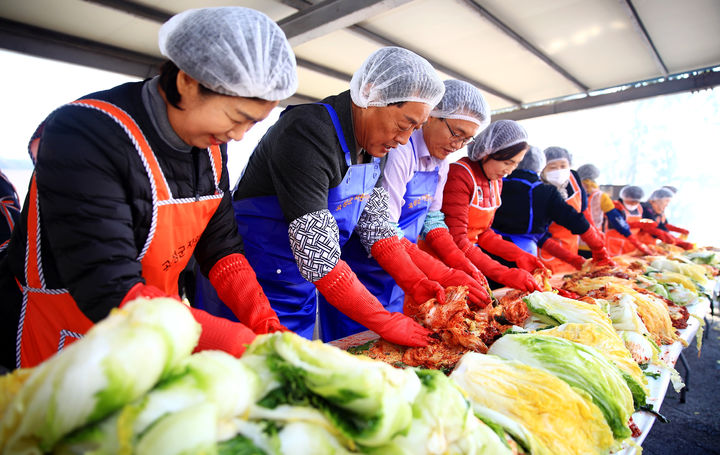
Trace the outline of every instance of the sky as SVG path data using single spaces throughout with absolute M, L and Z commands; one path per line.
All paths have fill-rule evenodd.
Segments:
M 573 157 L 572 168 L 576 168 L 585 163 L 593 163 L 601 169 L 599 183 L 619 185 L 631 184 L 641 186 L 647 196 L 655 189 L 667 183 L 680 189 L 668 208 L 668 218 L 671 223 L 691 230 L 690 240 L 701 245 L 720 246 L 720 210 L 717 201 L 720 197 L 720 88 L 670 95 L 520 121 L 529 133 L 530 143 L 543 149 L 549 146 L 560 146 L 569 150 Z M 0 129 L 6 145 L 0 149 L 0 168 L 15 185 L 22 203 L 33 167 L 27 152 L 27 143 L 39 123 L 58 106 L 90 93 L 137 79 L 132 77 L 65 63 L 0 50 L 0 66 L 3 70 L 0 79 Z M 278 118 L 281 109 L 276 109 L 266 120 L 254 126 L 242 141 L 229 144 L 229 168 L 231 185 L 238 179 L 253 149 L 264 133 Z M 464 148 L 447 158 L 454 161 L 465 155 Z

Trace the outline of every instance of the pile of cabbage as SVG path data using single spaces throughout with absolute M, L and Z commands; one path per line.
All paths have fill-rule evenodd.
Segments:
M 334 347 L 286 333 L 259 336 L 240 360 L 219 351 L 192 353 L 201 330 L 186 307 L 171 299 L 139 299 L 121 308 L 93 327 L 84 337 L 32 370 L 19 370 L 0 379 L 5 393 L 0 401 L 0 453 L 7 454 L 273 454 L 333 454 L 356 453 L 400 454 L 511 454 L 511 443 L 499 426 L 491 427 L 477 417 L 461 389 L 440 371 L 398 369 L 376 360 L 355 356 Z

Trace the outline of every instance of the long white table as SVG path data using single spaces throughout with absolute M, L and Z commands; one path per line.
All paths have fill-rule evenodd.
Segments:
M 661 369 L 655 366 L 649 366 L 648 371 L 660 373 L 660 378 L 648 378 L 648 386 L 650 393 L 648 404 L 652 405 L 654 410 L 662 414 L 661 406 L 670 384 L 670 372 L 666 369 Z M 710 309 L 710 302 L 705 296 L 698 299 L 696 303 L 687 306 L 688 311 L 699 319 L 690 316 L 687 328 L 678 331 L 680 336 L 688 344 L 695 342 L 695 337 L 699 329 L 701 322 Z M 641 432 L 640 436 L 632 439 L 640 446 L 649 433 L 656 420 L 655 416 L 647 412 L 640 411 L 633 414 L 632 419 Z M 678 341 L 670 345 L 661 346 L 661 359 L 670 366 L 674 366 L 685 346 Z M 617 452 L 618 455 L 633 455 L 637 452 L 633 446 Z

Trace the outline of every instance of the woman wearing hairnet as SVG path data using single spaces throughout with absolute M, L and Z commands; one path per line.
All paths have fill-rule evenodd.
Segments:
M 477 269 L 458 249 L 452 240 L 442 219 L 441 207 L 443 186 L 447 176 L 448 163 L 444 159 L 451 153 L 460 148 L 482 128 L 489 123 L 489 110 L 486 102 L 479 90 L 468 83 L 456 80 L 444 81 L 445 90 L 442 100 L 431 112 L 427 121 L 422 128 L 414 131 L 406 144 L 398 146 L 389 152 L 382 179 L 382 186 L 389 196 L 389 218 L 408 250 L 434 270 L 433 277 L 447 275 L 448 279 L 437 279 L 446 282 L 453 277 L 460 281 L 469 282 L 466 274 L 472 276 L 476 282 L 470 289 L 470 301 L 484 308 L 490 298 L 484 287 L 485 280 Z M 403 311 L 404 292 L 375 259 L 369 257 L 358 234 L 353 234 L 342 250 L 341 258 L 345 260 L 361 281 L 388 311 Z M 449 268 L 415 247 L 419 236 L 432 231 L 431 238 L 438 238 L 441 245 L 444 236 L 459 257 L 447 263 Z M 323 333 L 330 338 L 340 338 L 365 329 L 360 325 L 333 308 L 326 308 L 334 314 L 334 324 L 329 327 L 323 326 Z
M 316 319 L 316 289 L 329 304 L 322 304 L 317 311 L 323 332 L 336 323 L 333 316 L 336 309 L 391 342 L 414 346 L 427 345 L 430 332 L 405 315 L 388 311 L 363 285 L 341 255 L 341 249 L 354 231 L 367 251 L 413 300 L 424 302 L 431 298 L 444 299 L 443 277 L 433 275 L 407 245 L 400 241 L 388 219 L 388 197 L 381 185 L 381 175 L 388 151 L 408 141 L 410 135 L 426 121 L 431 110 L 443 97 L 444 87 L 430 63 L 410 51 L 395 47 L 385 47 L 371 54 L 352 77 L 350 90 L 325 99 L 320 103 L 300 105 L 288 109 L 262 139 L 253 153 L 234 193 L 234 208 L 247 255 L 272 306 L 288 328 L 307 338 L 313 337 Z M 329 340 L 333 334 L 322 332 L 323 340 Z
M 577 174 L 570 169 L 571 163 L 571 155 L 566 149 L 559 147 L 550 147 L 544 150 L 546 164 L 541 174 L 542 180 L 556 187 L 567 204 L 581 214 L 586 210 L 587 202 L 587 197 Z M 553 273 L 570 272 L 574 270 L 575 266 L 563 259 L 569 252 L 573 257 L 578 255 L 579 239 L 577 234 L 556 223 L 552 223 L 548 229 L 549 233 L 557 242 L 545 242 L 538 255 L 547 267 L 551 269 Z M 604 247 L 602 237 L 592 224 L 583 234 L 583 240 L 591 249 L 593 253 L 593 260 L 600 262 L 609 259 L 607 251 Z
M 600 190 L 596 180 L 599 176 L 600 172 L 598 168 L 592 164 L 586 164 L 579 167 L 577 171 L 579 177 L 582 185 L 588 195 L 588 206 L 584 213 L 587 219 L 599 230 L 603 229 L 604 220 L 607 219 L 607 229 L 613 229 L 626 238 L 629 243 L 626 247 L 627 252 L 633 251 L 632 246 L 647 256 L 653 254 L 651 250 L 634 234 L 630 230 L 623 213 L 617 209 L 610 196 Z M 581 240 L 579 247 L 580 254 L 584 257 L 591 257 L 591 253 L 590 249 L 585 242 Z
M 669 231 L 676 232 L 685 237 L 690 232 L 685 229 L 667 223 L 665 215 L 665 209 L 669 204 L 675 193 L 669 188 L 664 187 L 653 191 L 647 201 L 641 203 L 642 211 L 642 218 L 652 220 L 656 226 L 648 225 L 643 225 L 643 230 L 639 235 L 640 239 L 646 243 L 655 244 L 655 237 L 666 243 L 674 244 L 686 250 L 694 248 L 693 244 L 685 241 L 670 234 Z
M 36 164 L 23 217 L 8 248 L 7 261 L 2 264 L 3 363 L 10 366 L 33 366 L 79 337 L 114 308 L 139 296 L 177 295 L 178 275 L 193 254 L 220 294 L 245 325 L 192 310 L 203 327 L 199 349 L 222 349 L 239 356 L 255 334 L 283 329 L 242 253 L 242 245 L 233 217 L 228 180 L 226 142 L 240 139 L 251 126 L 266 117 L 279 101 L 291 95 L 298 85 L 294 55 L 281 29 L 264 14 L 249 9 L 232 7 L 189 10 L 174 16 L 159 29 L 160 50 L 168 59 L 158 77 L 94 93 L 55 110 L 43 124 Z
M 490 124 L 468 148 L 468 156 L 450 165 L 443 195 L 442 211 L 450 233 L 458 247 L 483 274 L 497 283 L 529 292 L 541 289 L 527 269 L 532 270 L 543 267 L 539 260 L 511 243 L 504 240 L 490 229 L 495 213 L 501 203 L 502 178 L 512 172 L 523 158 L 528 148 L 526 131 L 517 123 L 510 120 L 500 120 Z M 519 264 L 521 268 L 508 268 L 489 257 L 483 250 Z
M 608 251 L 612 256 L 629 253 L 633 251 L 637 248 L 631 239 L 638 239 L 638 234 L 642 229 L 644 225 L 650 226 L 656 224 L 648 220 L 642 221 L 642 209 L 640 202 L 644 195 L 644 191 L 638 186 L 629 185 L 622 188 L 619 194 L 619 200 L 614 202 L 615 207 L 621 216 L 617 217 L 613 215 L 608 215 L 608 228 L 606 231 L 606 243 Z M 630 235 L 626 235 L 629 230 Z
M 537 255 L 538 247 L 544 248 L 548 247 L 558 252 L 560 259 L 579 270 L 586 261 L 583 257 L 566 250 L 551 235 L 548 228 L 553 222 L 575 234 L 583 236 L 592 229 L 586 217 L 566 203 L 555 186 L 543 182 L 539 174 L 545 166 L 545 155 L 538 147 L 531 147 L 515 171 L 503 179 L 502 199 L 503 203 L 497 211 L 492 227 L 498 233 L 533 255 Z

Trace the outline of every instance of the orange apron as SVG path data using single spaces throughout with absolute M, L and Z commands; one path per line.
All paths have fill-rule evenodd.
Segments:
M 567 250 L 576 255 L 578 254 L 579 244 L 579 236 L 574 234 L 569 230 L 558 224 L 553 222 L 548 229 L 553 238 L 557 241 Z M 542 247 L 539 252 L 539 257 L 546 266 L 551 270 L 553 274 L 573 272 L 577 270 L 573 266 L 552 255 Z M 582 194 L 579 183 L 575 180 L 574 176 L 570 174 L 569 182 L 573 190 L 573 194 L 568 196 L 565 202 L 572 207 L 579 213 L 581 213 L 582 203 Z
M 495 180 L 489 181 L 490 194 L 484 197 L 482 187 L 478 185 L 476 177 L 469 163 L 464 162 L 464 159 L 451 164 L 459 165 L 466 169 L 472 178 L 474 187 L 473 196 L 470 202 L 468 212 L 468 237 L 471 243 L 476 244 L 479 236 L 491 226 L 494 219 L 495 212 L 501 204 L 501 180 Z M 484 178 L 484 176 L 478 176 L 477 178 Z
M 200 237 L 221 201 L 224 193 L 218 188 L 222 169 L 222 159 L 219 147 L 214 146 L 208 151 L 214 175 L 215 191 L 213 195 L 191 198 L 177 199 L 173 198 L 164 175 L 151 148 L 141 130 L 131 117 L 121 109 L 108 102 L 87 99 L 75 101 L 71 104 L 97 110 L 109 116 L 119 124 L 131 139 L 147 172 L 153 196 L 151 225 L 146 242 L 137 259 L 142 264 L 142 275 L 147 284 L 155 286 L 168 294 L 176 294 L 179 274 L 187 264 Z M 23 296 L 16 346 L 17 367 L 33 367 L 67 345 L 80 338 L 92 327 L 93 323 L 84 315 L 66 289 L 51 289 L 47 287 L 43 276 L 39 203 L 36 180 L 33 174 L 29 191 L 25 272 L 25 287 L 19 283 Z
M 606 247 L 610 256 L 615 256 L 630 253 L 636 250 L 636 247 L 625 237 L 618 231 L 614 229 L 608 229 L 605 235 L 606 243 Z M 616 208 L 620 207 L 626 218 L 627 224 L 643 220 L 642 219 L 642 206 L 638 206 L 638 215 L 631 215 L 622 204 L 616 202 Z M 640 229 L 638 228 L 630 228 L 631 234 L 636 235 L 640 239 L 639 233 Z M 652 240 L 652 244 L 656 243 L 654 237 Z M 645 239 L 641 239 L 643 242 Z

